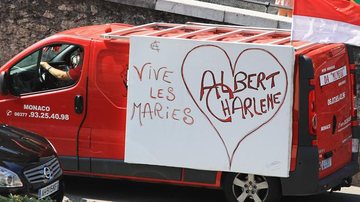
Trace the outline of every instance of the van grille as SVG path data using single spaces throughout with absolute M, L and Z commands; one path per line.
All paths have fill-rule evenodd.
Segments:
M 55 178 L 56 178 L 62 174 L 62 172 L 59 161 L 56 157 L 53 157 L 52 159 L 41 165 L 27 170 L 23 173 L 27 179 L 31 184 L 42 183 L 46 183 L 51 180 Z

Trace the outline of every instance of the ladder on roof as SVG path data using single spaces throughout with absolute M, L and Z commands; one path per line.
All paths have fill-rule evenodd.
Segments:
M 194 36 L 201 33 L 221 31 L 221 34 L 215 34 L 205 38 L 198 40 L 211 40 L 215 41 L 233 35 L 241 33 L 256 33 L 251 36 L 246 37 L 236 41 L 237 42 L 249 42 L 257 39 L 257 38 L 274 34 L 283 34 L 288 36 L 266 43 L 269 44 L 280 44 L 287 43 L 291 41 L 290 30 L 282 29 L 264 28 L 252 27 L 248 27 L 225 25 L 209 24 L 190 22 L 185 24 L 167 23 L 156 22 L 117 30 L 107 33 L 100 35 L 105 39 L 119 39 L 128 38 L 132 35 L 137 35 L 136 32 L 147 31 L 152 30 L 154 31 L 144 34 L 137 34 L 140 36 L 159 36 L 170 33 L 173 33 L 174 35 L 168 38 L 186 38 Z M 300 46 L 294 48 L 296 49 L 301 49 L 312 45 L 315 43 L 306 43 Z M 176 31 L 183 31 L 176 34 L 175 35 Z

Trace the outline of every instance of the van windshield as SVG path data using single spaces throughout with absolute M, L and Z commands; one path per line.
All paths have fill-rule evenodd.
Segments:
M 63 45 L 48 46 L 43 48 L 41 61 L 51 62 L 54 58 L 61 54 L 62 54 L 63 51 L 67 49 L 70 45 L 66 44 L 61 44 Z

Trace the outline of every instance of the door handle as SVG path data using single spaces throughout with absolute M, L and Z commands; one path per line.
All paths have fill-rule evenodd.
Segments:
M 79 95 L 78 95 L 76 96 L 75 97 L 74 104 L 75 108 L 75 112 L 78 114 L 81 114 L 83 111 L 84 107 L 83 96 Z

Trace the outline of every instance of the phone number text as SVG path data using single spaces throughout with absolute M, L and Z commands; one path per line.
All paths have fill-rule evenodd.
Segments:
M 69 115 L 67 114 L 48 113 L 42 112 L 30 112 L 29 114 L 29 118 L 45 119 L 60 120 L 64 120 L 66 121 L 70 119 Z

